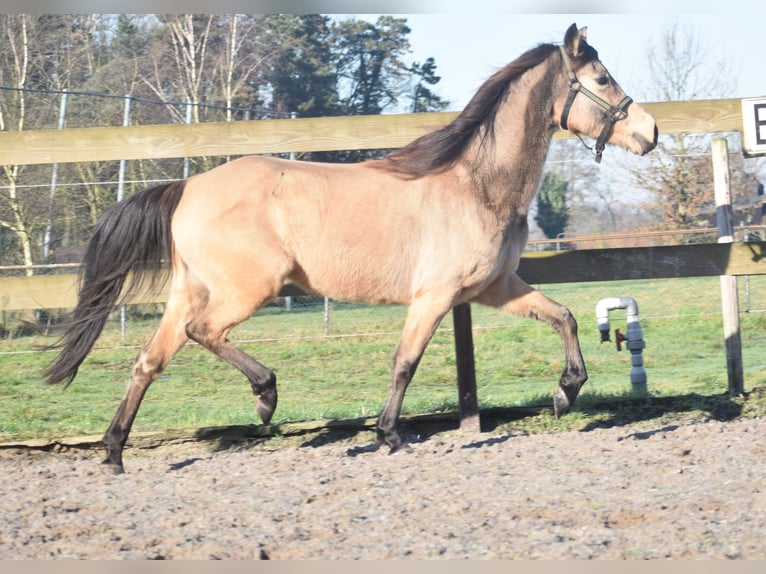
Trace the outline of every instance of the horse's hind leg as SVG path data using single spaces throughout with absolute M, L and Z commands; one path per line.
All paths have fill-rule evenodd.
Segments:
M 186 331 L 189 337 L 232 365 L 245 375 L 249 382 L 256 400 L 256 410 L 263 423 L 268 424 L 276 408 L 278 399 L 275 373 L 227 340 L 227 336 L 231 329 L 257 311 L 259 307 L 275 296 L 274 290 L 269 290 L 257 299 L 257 303 L 247 302 L 234 296 L 216 298 L 212 297 L 200 314 L 187 324 Z
M 131 378 L 119 407 L 102 441 L 106 450 L 106 458 L 103 462 L 103 470 L 117 475 L 124 472 L 122 457 L 122 453 L 141 402 L 149 386 L 160 374 L 175 354 L 187 340 L 184 328 L 188 308 L 185 303 L 179 303 L 171 298 L 157 330 L 150 341 L 141 349 L 133 366 Z
M 565 366 L 558 386 L 554 392 L 553 399 L 555 416 L 559 417 L 567 413 L 574 402 L 582 386 L 587 379 L 587 372 L 580 348 L 577 331 L 577 323 L 569 309 L 554 301 L 519 278 L 514 272 L 500 278 L 473 300 L 477 302 L 499 308 L 515 316 L 524 316 L 543 321 L 551 325 L 561 337 L 565 354 Z

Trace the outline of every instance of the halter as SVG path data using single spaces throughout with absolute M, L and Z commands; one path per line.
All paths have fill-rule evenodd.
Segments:
M 627 95 L 618 105 L 613 106 L 583 86 L 577 78 L 572 66 L 568 55 L 564 46 L 559 46 L 570 83 L 570 90 L 562 112 L 560 123 L 563 129 L 567 129 L 567 121 L 570 109 L 577 94 L 581 93 L 605 110 L 605 122 L 601 132 L 597 139 L 595 146 L 591 147 L 586 144 L 577 132 L 573 132 L 579 138 L 583 145 L 594 153 L 596 162 L 600 164 L 607 139 L 612 128 L 616 122 L 628 116 L 627 108 L 634 101 Z

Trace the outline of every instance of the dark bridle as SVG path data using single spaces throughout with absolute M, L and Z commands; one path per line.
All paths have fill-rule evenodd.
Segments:
M 627 108 L 634 101 L 627 95 L 618 105 L 613 106 L 583 86 L 577 78 L 564 46 L 559 46 L 570 83 L 570 90 L 562 112 L 560 123 L 563 129 L 567 129 L 567 121 L 570 109 L 577 94 L 581 93 L 605 110 L 605 122 L 602 130 L 596 142 L 595 146 L 591 147 L 586 144 L 577 132 L 573 132 L 585 146 L 595 154 L 595 161 L 600 164 L 605 145 L 614 124 L 628 116 Z

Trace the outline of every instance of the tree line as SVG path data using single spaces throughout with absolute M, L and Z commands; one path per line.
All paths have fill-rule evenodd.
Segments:
M 151 15 L 0 15 L 0 130 L 20 131 L 60 127 L 75 127 L 123 125 L 126 95 L 131 98 L 130 125 L 278 118 L 438 111 L 449 105 L 432 90 L 439 81 L 435 59 L 411 61 L 407 19 L 381 15 L 374 23 L 356 19 L 334 20 L 325 15 L 203 15 L 181 14 Z M 117 199 L 117 162 L 55 165 L 55 196 L 51 182 L 51 166 L 2 166 L 0 181 L 0 265 L 32 264 L 78 258 L 78 252 L 103 210 Z M 184 177 L 184 162 L 178 160 L 127 161 L 127 195 L 147 185 L 143 182 Z M 358 161 L 377 154 L 373 151 L 309 153 L 305 158 L 326 161 Z M 191 159 L 193 171 L 205 171 L 226 159 L 207 157 Z

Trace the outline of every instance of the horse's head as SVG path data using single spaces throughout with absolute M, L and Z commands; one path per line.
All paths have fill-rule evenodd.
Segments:
M 573 23 L 566 33 L 564 43 L 560 48 L 562 74 L 554 104 L 554 113 L 562 128 L 597 139 L 595 147 L 596 161 L 600 161 L 605 142 L 617 145 L 639 155 L 646 154 L 656 146 L 658 133 L 654 118 L 626 95 L 598 58 L 598 52 L 586 42 L 586 28 L 579 29 Z

